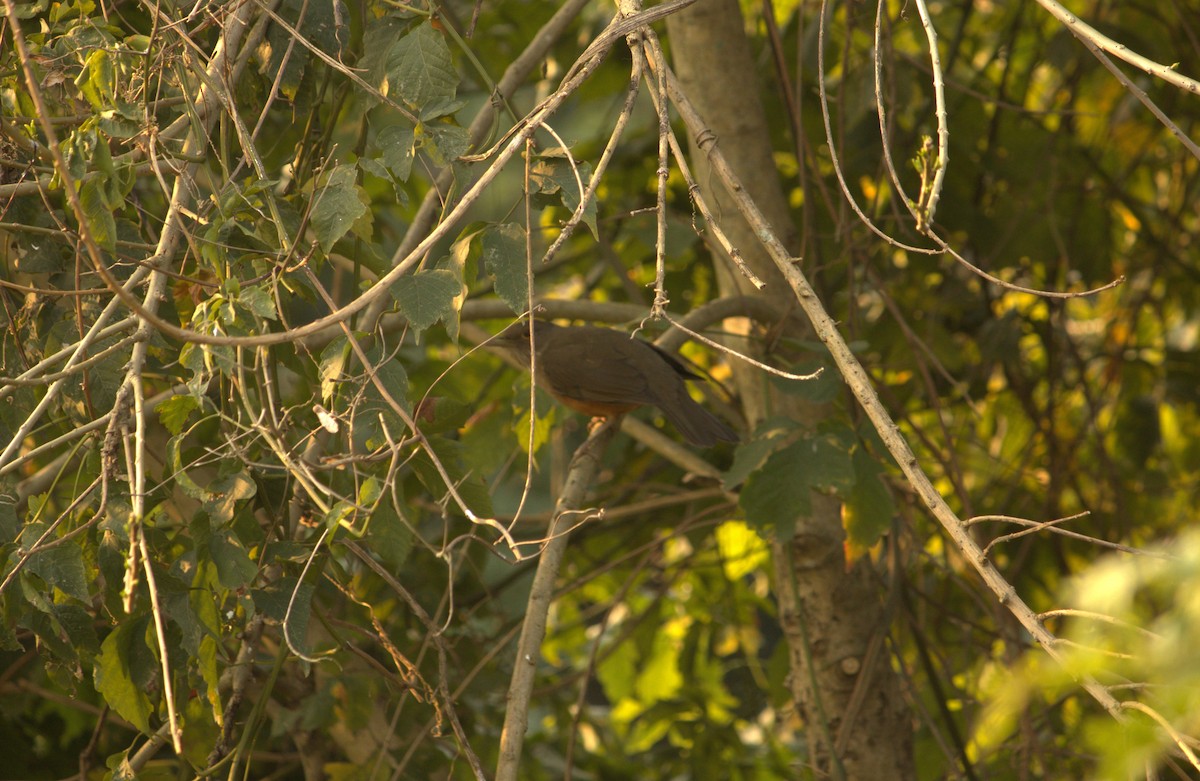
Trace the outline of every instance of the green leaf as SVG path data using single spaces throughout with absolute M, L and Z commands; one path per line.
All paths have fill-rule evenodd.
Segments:
M 64 630 L 57 620 L 58 612 L 56 606 L 44 598 L 43 584 L 39 581 L 35 584 L 30 582 L 37 579 L 23 575 L 19 578 L 22 593 L 28 606 L 16 623 L 17 627 L 26 630 L 35 637 L 42 652 L 47 658 L 73 665 L 78 663 L 79 657 L 72 643 L 67 640 Z
M 365 539 L 366 547 L 377 555 L 384 564 L 393 572 L 399 572 L 407 560 L 414 543 L 414 533 L 390 501 L 385 501 L 379 504 L 369 519 L 368 532 Z
M 452 318 L 457 310 L 455 301 L 461 294 L 461 285 L 449 270 L 422 270 L 420 272 L 402 277 L 392 286 L 391 291 L 402 313 L 416 331 L 423 331 L 439 320 Z
M 199 400 L 190 395 L 176 395 L 160 403 L 156 409 L 162 424 L 173 435 L 178 435 L 182 430 L 192 412 L 200 408 Z
M 112 138 L 125 140 L 130 139 L 140 134 L 143 130 L 140 114 L 137 106 L 115 99 L 114 104 L 100 113 L 97 127 L 103 134 Z
M 855 476 L 854 484 L 847 496 L 843 509 L 843 520 L 848 544 L 855 550 L 864 551 L 874 546 L 890 527 L 895 511 L 891 494 L 884 480 L 884 470 L 881 464 L 868 453 L 864 447 L 855 449 L 852 459 Z
M 276 303 L 265 285 L 256 285 L 241 290 L 237 297 L 238 302 L 255 315 L 264 319 L 277 320 Z
M 463 446 L 460 442 L 439 437 L 429 437 L 428 441 L 439 459 L 461 499 L 474 514 L 481 517 L 491 517 L 493 513 L 490 491 L 481 476 L 468 471 L 462 453 Z M 412 466 L 420 480 L 439 502 L 445 500 L 454 511 L 459 511 L 453 499 L 449 498 L 446 484 L 425 450 L 421 448 L 412 459 Z
M 339 526 L 344 524 L 352 527 L 356 515 L 358 511 L 358 507 L 354 503 L 344 500 L 335 503 L 325 514 L 323 520 L 323 524 L 326 529 L 331 532 L 335 532 Z
M 282 622 L 287 614 L 287 610 L 294 591 L 298 588 L 292 608 L 292 624 L 289 630 L 289 636 L 294 640 L 298 637 L 302 637 L 306 626 L 314 588 L 311 584 L 298 582 L 295 577 L 285 577 L 263 589 L 255 589 L 251 591 L 253 601 L 256 608 L 275 621 Z
M 345 25 L 338 22 L 346 13 L 342 1 L 314 3 L 303 0 L 286 0 L 278 9 L 278 14 L 296 28 L 304 40 L 337 60 L 344 54 Z M 265 42 L 259 54 L 266 54 L 265 72 L 275 75 L 283 72 L 278 84 L 281 93 L 291 99 L 295 99 L 302 88 L 306 71 L 316 61 L 293 41 L 294 32 L 274 23 L 268 28 Z
M 57 604 L 55 608 L 55 616 L 66 640 L 71 647 L 73 652 L 86 658 L 100 651 L 100 645 L 90 604 L 86 607 L 76 604 Z
M 840 421 L 834 420 L 821 427 L 815 449 L 819 461 L 810 473 L 813 485 L 819 490 L 845 495 L 852 489 L 855 483 L 855 475 L 851 456 L 859 447 L 855 432 L 851 428 Z
M 79 193 L 82 209 L 89 230 L 98 246 L 111 253 L 115 250 L 117 235 L 116 223 L 113 211 L 107 202 L 102 183 L 98 177 L 94 177 L 84 182 Z
M 312 210 L 311 222 L 322 249 L 327 253 L 352 228 L 359 219 L 369 215 L 369 200 L 356 183 L 357 169 L 354 165 L 339 165 L 318 179 L 316 190 L 317 194 Z
M 828 403 L 837 399 L 843 388 L 840 374 L 832 368 L 829 361 L 817 359 L 802 362 L 790 368 L 792 372 L 799 374 L 810 374 L 821 368 L 825 369 L 818 377 L 808 380 L 797 380 L 771 375 L 767 375 L 771 384 L 782 392 L 815 403 Z
M 407 181 L 411 172 L 415 151 L 415 131 L 412 126 L 402 125 L 389 125 L 379 130 L 376 140 L 378 146 L 382 153 L 382 162 L 398 181 Z
M 733 463 L 724 476 L 724 486 L 726 490 L 733 490 L 743 483 L 753 471 L 757 470 L 773 452 L 781 448 L 793 434 L 800 430 L 799 425 L 789 418 L 773 417 L 761 422 L 750 439 L 736 448 Z
M 606 696 L 611 702 L 631 701 L 635 694 L 634 688 L 637 681 L 637 672 L 640 666 L 640 654 L 636 643 L 625 642 L 616 644 L 599 657 L 596 670 L 597 678 L 603 687 Z
M 362 157 L 357 162 L 360 170 L 369 175 L 396 184 L 396 179 L 381 160 L 381 158 Z
M 205 767 L 208 763 L 208 754 L 212 746 L 217 745 L 221 738 L 221 730 L 217 725 L 217 720 L 221 715 L 221 709 L 214 707 L 210 708 L 203 699 L 196 697 L 188 699 L 184 705 L 182 721 L 182 741 L 184 750 L 183 757 L 194 767 Z M 138 775 L 138 781 L 159 781 L 144 771 Z
M 398 41 L 392 50 L 388 66 L 388 83 L 391 93 L 418 110 L 431 102 L 443 102 L 454 98 L 459 78 L 454 66 L 450 51 L 443 37 L 428 23 L 423 23 Z
M 384 427 L 394 440 L 407 432 L 407 426 L 400 415 L 395 411 L 372 381 L 363 378 L 361 398 L 352 408 L 354 446 L 373 449 L 387 445 L 388 440 Z M 384 355 L 380 347 L 376 346 L 366 351 L 367 359 L 375 377 L 393 399 L 406 412 L 411 414 L 411 404 L 408 398 L 408 379 L 404 368 L 399 360 L 393 360 Z
M 586 189 L 591 177 L 591 166 L 586 163 L 578 163 L 573 167 L 566 158 L 548 158 L 544 156 L 533 165 L 530 174 L 536 192 L 559 200 L 566 209 L 573 214 L 580 204 L 582 192 L 581 186 Z M 596 222 L 597 208 L 595 196 L 588 203 L 583 212 L 582 219 L 594 236 L 598 235 Z
M 26 241 L 20 255 L 16 260 L 17 269 L 24 274 L 56 273 L 65 270 L 69 263 L 64 246 L 59 242 L 42 239 Z
M 536 408 L 539 414 L 534 421 L 531 443 L 530 430 L 530 422 L 533 411 L 529 405 L 529 379 L 527 374 L 523 374 L 514 384 L 512 403 L 514 413 L 513 430 L 523 452 L 528 453 L 532 444 L 532 452 L 536 452 L 548 441 L 558 416 L 559 405 L 555 404 L 549 395 L 539 388 L 536 395 Z
M 257 485 L 245 471 L 221 476 L 208 486 L 209 497 L 202 508 L 208 513 L 213 523 L 222 524 L 232 520 L 238 503 L 252 498 L 257 493 Z
M 421 136 L 420 148 L 427 152 L 436 165 L 443 166 L 450 164 L 466 153 L 470 146 L 470 141 L 467 129 L 455 125 L 438 122 L 422 125 L 424 131 Z
M 437 261 L 436 267 L 452 274 L 459 287 L 459 294 L 455 300 L 455 317 L 444 321 L 446 329 L 452 340 L 457 344 L 459 333 L 459 322 L 458 313 L 469 292 L 469 281 L 476 279 L 478 256 L 477 245 L 474 240 L 481 231 L 473 224 L 463 231 L 451 246 L 450 252 Z
M 178 596 L 179 600 L 174 606 L 171 619 L 177 622 L 183 631 L 182 642 L 184 648 L 191 654 L 204 654 L 204 639 L 220 638 L 222 633 L 217 601 L 212 586 L 219 583 L 215 563 L 199 556 L 189 588 L 185 587 Z M 187 616 L 187 621 L 181 622 L 175 618 L 176 613 Z M 203 674 L 207 678 L 210 670 Z
M 199 577 L 192 580 L 193 587 L 175 577 L 179 572 L 173 571 L 158 579 L 159 602 L 164 612 L 179 629 L 180 647 L 189 654 L 196 653 L 206 630 L 193 610 L 191 596 L 197 592 L 206 595 L 211 603 L 212 595 L 209 587 L 215 585 L 204 578 L 214 570 L 212 563 L 201 558 L 199 566 L 194 569 Z
M 40 551 L 31 556 L 27 565 L 28 569 L 48 584 L 75 599 L 85 602 L 90 600 L 88 578 L 83 561 L 82 550 L 78 545 L 64 544 Z M 46 531 L 47 525 L 40 522 L 27 524 L 26 529 L 27 540 L 37 540 Z M 55 539 L 52 535 L 47 541 Z
M 49 0 L 36 0 L 35 2 L 17 3 L 15 6 L 15 17 L 18 19 L 28 19 L 38 15 L 44 13 L 49 3 Z
M 95 108 L 99 109 L 112 102 L 116 91 L 115 84 L 115 72 L 112 60 L 107 49 L 96 49 L 89 56 L 83 69 L 75 81 L 76 86 L 87 101 Z
M 11 481 L 11 478 L 0 478 L 0 545 L 4 545 L 14 541 L 21 528 L 17 513 L 15 501 L 17 495 L 15 482 Z
M 284 600 L 280 606 L 282 610 L 278 618 L 285 626 L 286 638 L 302 652 L 307 653 L 310 649 L 307 629 L 312 610 L 311 600 L 315 590 L 310 583 L 293 581 L 284 579 L 283 583 L 289 590 L 279 594 Z
M 89 664 L 100 648 L 89 603 L 86 607 L 80 604 L 52 602 L 45 597 L 44 584 L 23 572 L 20 577 L 21 595 L 26 598 L 25 609 L 14 625 L 30 632 L 35 636 L 42 655 L 75 668 L 83 661 Z M 6 625 L 2 637 L 8 638 Z
M 656 633 L 649 653 L 644 656 L 639 666 L 639 672 L 635 686 L 636 695 L 643 704 L 650 704 L 674 698 L 683 687 L 684 681 L 679 668 L 680 661 L 679 657 L 682 644 L 672 628 Z
M 419 117 L 423 120 L 432 120 L 445 117 L 450 117 L 465 106 L 467 105 L 467 101 L 459 98 L 444 98 L 440 99 L 435 99 L 421 106 Z
M 384 486 L 382 482 L 374 477 L 368 476 L 363 481 L 359 487 L 357 501 L 360 506 L 367 507 L 374 505 L 382 495 Z
M 389 69 L 395 54 L 394 47 L 410 25 L 395 16 L 385 16 L 366 26 L 362 33 L 361 56 L 356 65 L 361 68 L 363 78 L 386 94 L 390 91 L 387 81 Z M 374 103 L 374 97 L 363 96 Z
M 377 346 L 367 351 L 367 357 L 374 369 L 375 375 L 387 390 L 390 395 L 407 411 L 412 412 L 408 397 L 409 382 L 404 366 L 398 359 L 384 360 L 381 349 Z M 378 399 L 378 403 L 385 403 L 373 383 L 368 386 L 367 399 Z
M 624 750 L 632 752 L 646 752 L 665 738 L 678 719 L 677 709 L 670 704 L 659 703 L 647 709 L 640 703 L 629 700 L 617 705 L 613 713 L 614 720 L 627 720 L 631 722 L 627 735 L 622 742 Z
M 795 520 L 811 513 L 811 494 L 813 490 L 843 487 L 853 485 L 854 475 L 849 453 L 845 448 L 825 437 L 802 439 L 770 455 L 763 467 L 749 477 L 738 499 L 748 522 L 760 528 L 774 528 L 779 538 L 785 540 L 793 537 Z
M 116 626 L 101 644 L 101 654 L 97 657 L 94 673 L 95 688 L 118 714 L 145 734 L 152 732 L 149 719 L 153 709 L 145 688 L 158 666 L 146 643 L 148 616 L 126 619 Z
M 417 423 L 424 434 L 444 434 L 457 431 L 474 415 L 478 412 L 479 406 L 477 402 L 470 403 L 447 397 L 426 397 L 418 408 Z
M 231 590 L 242 588 L 253 582 L 258 570 L 257 566 L 250 557 L 245 547 L 228 528 L 214 531 L 209 540 L 209 552 L 216 567 L 218 580 L 223 587 Z
M 484 232 L 482 240 L 484 269 L 494 281 L 496 293 L 517 315 L 527 311 L 529 298 L 526 258 L 525 233 L 521 226 L 511 223 L 489 226 Z
M 210 499 L 210 494 L 188 475 L 182 460 L 182 449 L 184 442 L 184 437 L 180 435 L 175 435 L 168 440 L 167 447 L 167 459 L 172 468 L 172 473 L 175 484 L 189 497 L 206 502 Z

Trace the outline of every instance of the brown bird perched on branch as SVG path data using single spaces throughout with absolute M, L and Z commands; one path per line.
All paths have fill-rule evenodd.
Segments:
M 656 406 L 690 444 L 699 447 L 709 447 L 720 441 L 736 442 L 740 439 L 733 430 L 690 397 L 684 379 L 702 379 L 687 368 L 677 357 L 651 344 L 611 329 L 592 326 L 559 326 L 541 319 L 514 324 L 502 332 L 491 342 L 528 365 L 530 354 L 530 322 L 533 326 L 537 384 L 566 406 L 593 417 L 609 417 L 625 413 L 643 405 Z

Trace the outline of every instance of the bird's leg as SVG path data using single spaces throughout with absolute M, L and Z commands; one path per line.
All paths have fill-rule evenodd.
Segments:
M 587 429 L 590 436 L 592 433 L 606 422 L 613 417 L 620 417 L 619 416 L 593 416 L 589 421 Z

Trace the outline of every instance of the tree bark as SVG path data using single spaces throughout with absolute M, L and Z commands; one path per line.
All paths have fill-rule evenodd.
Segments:
M 906 779 L 914 777 L 910 712 L 889 659 L 883 603 L 870 562 L 862 558 L 847 569 L 839 503 L 830 497 L 814 495 L 811 514 L 795 519 L 796 537 L 774 542 L 775 588 L 791 664 L 791 688 L 807 732 L 810 754 L 806 763 L 821 777 L 856 779 Z M 668 19 L 673 68 L 745 187 L 786 245 L 796 247 L 795 231 L 774 162 L 766 114 L 758 94 L 754 61 L 736 0 L 702 0 Z M 780 312 L 795 309 L 790 290 L 754 235 L 710 172 L 705 153 L 690 139 L 695 177 L 728 236 L 752 271 L 767 285 L 757 292 L 726 257 L 715 266 L 723 295 L 752 294 L 774 298 Z M 735 361 L 732 370 L 751 427 L 771 415 L 782 415 L 814 427 L 832 410 L 774 392 L 761 371 Z M 809 324 L 794 319 L 784 325 L 790 335 L 805 336 Z M 729 320 L 726 330 L 752 335 L 750 323 Z M 741 350 L 758 340 L 740 339 L 730 344 Z

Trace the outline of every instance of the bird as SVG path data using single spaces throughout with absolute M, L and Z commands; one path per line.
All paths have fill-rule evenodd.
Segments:
M 536 353 L 535 379 L 538 385 L 565 406 L 592 417 L 614 417 L 646 404 L 658 408 L 688 442 L 697 447 L 711 447 L 720 441 L 739 442 L 739 434 L 689 396 L 685 380 L 702 378 L 688 369 L 679 358 L 649 343 L 612 329 L 595 326 L 561 326 L 542 319 L 518 322 L 498 334 L 491 343 L 528 365 L 530 357 L 530 328 Z

